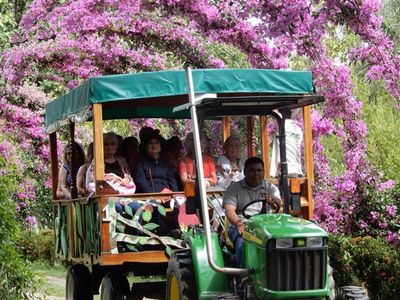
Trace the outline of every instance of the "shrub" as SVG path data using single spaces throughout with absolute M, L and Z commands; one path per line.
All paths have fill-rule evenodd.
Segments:
M 360 285 L 360 281 L 355 275 L 353 268 L 352 263 L 351 239 L 347 238 L 343 236 L 338 235 L 336 236 L 331 236 L 328 242 L 329 252 L 330 264 L 333 269 L 333 274 L 336 286 L 338 287 L 348 285 Z
M 19 238 L 18 245 L 25 258 L 30 261 L 41 261 L 53 264 L 55 259 L 54 242 L 54 235 L 52 229 L 42 229 L 37 232 L 35 232 L 29 229 L 25 229 L 22 233 Z
M 378 238 L 364 237 L 365 238 L 352 239 L 355 243 L 352 250 L 353 254 L 353 263 L 355 266 L 355 270 L 357 277 L 364 281 L 367 289 L 373 299 L 399 299 L 398 291 L 400 290 L 400 252 L 396 249 L 392 247 L 382 238 Z
M 352 230 L 353 234 L 363 236 L 369 235 L 369 236 L 385 238 L 389 243 L 400 248 L 400 236 L 399 232 L 400 216 L 398 212 L 400 208 L 400 184 L 397 187 L 381 191 L 379 190 L 370 190 L 366 191 L 364 198 L 358 207 L 353 213 L 353 226 Z
M 13 192 L 16 188 L 15 178 L 11 164 L 6 167 L 4 158 L 0 158 L 0 242 L 0 299 L 8 300 L 23 299 L 33 299 L 32 290 L 34 290 L 36 283 L 32 273 L 28 268 L 16 246 L 16 242 L 20 229 L 15 217 L 15 209 L 11 197 Z
M 390 246 L 386 240 L 382 238 L 373 238 L 369 236 L 356 238 L 340 236 L 332 236 L 329 241 L 330 257 L 330 262 L 334 270 L 334 277 L 337 287 L 348 285 L 359 285 L 363 281 L 371 299 L 400 299 L 397 291 L 400 291 L 400 251 Z

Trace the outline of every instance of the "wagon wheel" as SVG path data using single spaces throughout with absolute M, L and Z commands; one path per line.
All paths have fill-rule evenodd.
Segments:
M 67 273 L 66 282 L 66 300 L 93 300 L 93 294 L 91 288 L 91 283 L 90 272 L 87 267 L 81 264 L 70 266 Z
M 177 251 L 172 254 L 169 261 L 167 272 L 167 281 L 166 296 L 166 300 L 194 300 L 198 299 L 196 292 L 196 285 L 194 275 L 193 265 L 192 258 L 190 250 L 186 250 L 182 251 Z
M 100 290 L 100 300 L 122 300 L 129 299 L 130 291 L 129 283 L 127 279 L 123 274 L 119 273 L 107 273 L 103 278 L 101 283 Z

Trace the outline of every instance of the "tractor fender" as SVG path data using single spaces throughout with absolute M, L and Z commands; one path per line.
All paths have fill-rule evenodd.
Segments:
M 214 299 L 215 295 L 228 291 L 228 285 L 227 276 L 228 275 L 214 271 L 209 264 L 207 256 L 205 232 L 202 228 L 194 227 L 187 236 L 188 243 L 191 249 L 193 264 L 193 269 L 195 276 L 198 299 Z M 224 260 L 222 250 L 219 244 L 217 232 L 212 232 L 211 239 L 212 237 L 212 252 L 214 256 L 213 259 L 216 264 L 220 267 L 224 267 Z

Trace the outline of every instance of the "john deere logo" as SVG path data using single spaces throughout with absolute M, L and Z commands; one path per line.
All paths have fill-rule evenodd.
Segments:
M 305 239 L 297 239 L 296 241 L 296 245 L 297 247 L 301 247 L 305 246 Z

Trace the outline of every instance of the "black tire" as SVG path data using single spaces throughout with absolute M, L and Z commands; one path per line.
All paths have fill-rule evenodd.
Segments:
M 190 250 L 186 250 L 182 251 L 175 251 L 171 256 L 169 262 L 167 271 L 166 290 L 166 300 L 196 300 L 198 299 L 193 267 L 192 256 Z
M 338 289 L 337 294 L 335 300 L 367 300 L 369 299 L 366 291 L 364 288 L 356 286 L 345 286 Z
M 66 283 L 66 300 L 93 300 L 93 295 L 91 285 L 91 275 L 89 269 L 85 266 L 81 264 L 70 266 L 67 272 Z
M 100 287 L 100 300 L 126 300 L 130 299 L 130 290 L 129 283 L 127 279 L 123 274 L 119 273 L 107 273 L 103 278 Z

